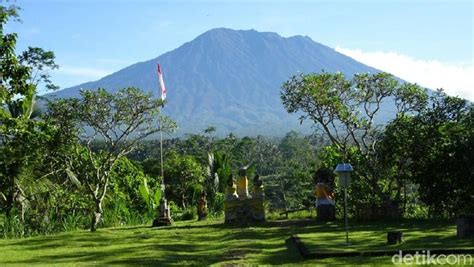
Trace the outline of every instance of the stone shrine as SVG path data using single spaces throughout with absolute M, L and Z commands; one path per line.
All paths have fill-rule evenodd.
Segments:
M 265 221 L 264 198 L 263 184 L 258 174 L 253 178 L 253 195 L 250 195 L 248 189 L 248 181 L 246 168 L 239 169 L 239 177 L 236 184 L 233 177 L 229 176 L 227 185 L 225 203 L 225 223 L 239 223 L 260 222 Z
M 157 214 L 157 218 L 153 220 L 152 227 L 167 226 L 171 225 L 172 223 L 172 218 L 171 220 L 169 205 L 168 207 L 166 198 L 162 197 L 160 200 L 160 203 L 159 208 Z

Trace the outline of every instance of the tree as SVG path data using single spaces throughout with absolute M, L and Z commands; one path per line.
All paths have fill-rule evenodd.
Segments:
M 202 186 L 205 176 L 205 170 L 193 156 L 189 155 L 184 155 L 182 156 L 173 151 L 167 153 L 164 165 L 165 171 L 165 183 L 170 191 L 178 198 L 182 208 L 186 208 L 189 201 L 187 196 L 190 191 L 193 195 L 202 191 Z
M 186 139 L 178 143 L 176 149 L 179 154 L 185 155 L 191 155 L 197 159 L 201 164 L 207 164 L 208 158 L 208 153 L 212 152 L 211 143 L 211 139 L 207 136 L 200 134 L 189 134 Z
M 425 91 L 416 84 L 400 83 L 388 73 L 366 74 L 356 74 L 351 80 L 347 80 L 342 73 L 322 73 L 320 74 L 302 74 L 298 76 L 294 76 L 282 85 L 281 98 L 284 106 L 289 113 L 301 113 L 300 121 L 308 119 L 314 123 L 324 132 L 331 142 L 341 153 L 344 160 L 358 165 L 356 170 L 367 185 L 376 195 L 381 196 L 383 189 L 380 183 L 381 174 L 377 164 L 376 153 L 378 137 L 383 129 L 375 124 L 383 105 L 394 105 L 397 111 L 396 118 L 400 118 L 412 112 L 418 111 L 425 105 L 427 98 Z
M 223 194 L 228 177 L 232 174 L 232 172 L 228 156 L 220 151 L 216 151 L 208 154 L 209 161 L 206 170 L 205 190 L 206 190 L 211 210 L 219 211 L 222 206 L 217 200 L 219 199 L 218 194 Z
M 53 84 L 51 80 L 50 71 L 60 67 L 54 62 L 55 56 L 52 51 L 45 51 L 44 49 L 36 47 L 28 47 L 28 50 L 23 52 L 19 57 L 20 64 L 24 65 L 29 67 L 31 71 L 29 82 L 36 87 L 41 83 L 43 83 L 46 89 L 55 90 L 59 89 L 59 87 Z
M 66 165 L 68 169 L 69 176 L 76 177 L 91 197 L 94 203 L 94 213 L 91 223 L 90 231 L 95 231 L 101 219 L 103 212 L 102 204 L 107 192 L 111 177 L 111 172 L 119 159 L 127 155 L 137 148 L 140 141 L 159 131 L 172 131 L 176 125 L 166 117 L 162 117 L 158 126 L 158 118 L 161 104 L 161 100 L 153 100 L 149 95 L 142 93 L 139 89 L 131 87 L 122 89 L 114 94 L 109 93 L 104 89 L 100 88 L 96 91 L 81 91 L 82 99 L 71 99 L 61 100 L 52 104 L 50 116 L 59 120 L 66 119 L 75 121 L 75 128 L 70 130 L 77 131 L 75 145 L 71 154 L 66 157 Z M 93 151 L 93 143 L 101 140 L 105 145 L 98 151 Z M 59 126 L 62 121 L 58 121 Z
M 23 219 L 23 205 L 27 192 L 26 187 L 30 184 L 29 188 L 33 190 L 39 186 L 31 186 L 31 179 L 26 182 L 20 179 L 27 177 L 21 175 L 28 168 L 41 161 L 41 155 L 40 151 L 52 137 L 54 129 L 42 120 L 32 120 L 32 115 L 34 110 L 38 84 L 42 82 L 55 89 L 49 78 L 49 70 L 58 68 L 54 61 L 54 53 L 38 48 L 30 48 L 18 57 L 15 53 L 17 35 L 13 33 L 4 33 L 5 24 L 10 20 L 18 18 L 18 8 L 14 6 L 6 7 L 0 5 L 0 131 L 0 201 L 4 202 L 2 208 L 9 217 L 16 202 L 20 199 Z M 40 69 L 41 74 L 37 77 L 31 73 L 36 69 Z
M 156 215 L 156 208 L 158 207 L 161 194 L 160 181 L 145 175 L 139 165 L 131 161 L 126 157 L 119 159 L 116 164 L 111 175 L 114 177 L 111 181 L 111 192 L 106 199 L 107 201 L 106 206 L 113 206 L 115 213 L 120 213 L 124 214 L 137 213 L 146 221 Z
M 430 207 L 432 216 L 439 217 L 449 217 L 462 214 L 474 210 L 473 187 L 474 168 L 472 167 L 474 146 L 474 110 L 473 105 L 463 99 L 447 96 L 443 91 L 438 91 L 430 97 L 430 104 L 417 115 L 394 121 L 388 125 L 380 144 L 380 151 L 382 163 L 394 172 L 396 183 L 403 184 L 408 181 L 419 185 L 418 193 L 421 200 Z M 400 195 L 399 189 L 396 195 Z
M 292 131 L 286 134 L 278 146 L 276 156 L 274 160 L 277 166 L 275 174 L 269 183 L 274 185 L 273 187 L 274 193 L 270 188 L 268 195 L 274 197 L 274 203 L 281 207 L 283 206 L 285 210 L 299 208 L 303 205 L 307 206 L 309 204 L 307 200 L 310 198 L 313 187 L 311 178 L 316 164 L 316 156 L 313 148 L 310 143 L 309 138 Z

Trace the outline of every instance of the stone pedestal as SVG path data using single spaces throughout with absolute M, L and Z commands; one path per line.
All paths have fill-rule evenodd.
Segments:
M 232 223 L 245 224 L 253 222 L 261 222 L 265 221 L 265 213 L 263 204 L 263 200 L 253 198 L 249 198 L 244 200 L 238 200 L 226 201 L 225 206 L 225 223 Z
M 335 220 L 335 206 L 330 204 L 326 205 L 318 205 L 317 208 L 317 219 L 323 221 L 331 221 Z
M 166 198 L 162 197 L 160 201 L 160 205 L 157 213 L 157 217 L 153 222 L 151 227 L 168 226 L 172 224 L 172 219 L 171 219 L 169 207 L 168 207 Z

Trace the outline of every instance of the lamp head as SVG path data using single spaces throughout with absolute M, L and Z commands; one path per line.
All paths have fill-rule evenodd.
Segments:
M 347 163 L 340 163 L 336 165 L 335 172 L 340 176 L 342 174 L 349 173 L 353 171 L 351 164 Z

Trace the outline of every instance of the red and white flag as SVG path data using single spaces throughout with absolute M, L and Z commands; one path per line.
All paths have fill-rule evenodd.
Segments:
M 158 62 L 157 67 L 158 77 L 159 83 L 161 90 L 161 99 L 164 101 L 166 98 L 166 90 L 165 85 L 163 79 L 162 71 L 159 63 Z

